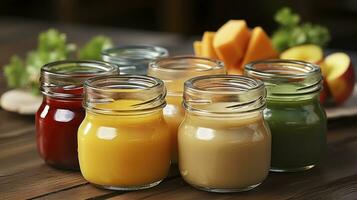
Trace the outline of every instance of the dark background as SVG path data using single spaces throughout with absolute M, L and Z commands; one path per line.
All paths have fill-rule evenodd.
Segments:
M 357 0 L 240 0 L 0 0 L 0 18 L 22 18 L 60 23 L 81 24 L 106 26 L 178 33 L 186 36 L 201 35 L 203 31 L 208 30 L 216 31 L 223 23 L 230 19 L 246 19 L 250 28 L 259 25 L 271 34 L 276 27 L 273 17 L 275 11 L 284 6 L 289 6 L 301 15 L 303 21 L 310 21 L 314 23 L 318 23 L 328 27 L 332 35 L 332 40 L 329 45 L 330 48 L 340 48 L 352 50 L 357 50 Z

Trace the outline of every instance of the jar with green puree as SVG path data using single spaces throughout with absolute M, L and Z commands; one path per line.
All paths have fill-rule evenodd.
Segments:
M 259 61 L 250 63 L 245 66 L 245 75 L 262 80 L 266 86 L 267 92 L 267 107 L 264 112 L 264 116 L 270 127 L 272 135 L 272 146 L 271 171 L 280 172 L 290 172 L 307 170 L 312 168 L 319 163 L 325 153 L 326 145 L 326 137 L 327 121 L 325 112 L 319 100 L 319 94 L 322 87 L 322 76 L 319 66 L 306 62 L 290 60 L 269 60 L 265 61 Z

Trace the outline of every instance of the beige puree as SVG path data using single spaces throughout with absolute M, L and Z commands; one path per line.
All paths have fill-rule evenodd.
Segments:
M 232 117 L 211 117 L 187 113 L 185 119 L 179 129 L 178 137 L 179 155 L 179 165 L 180 171 L 185 181 L 197 187 L 221 189 L 244 189 L 261 183 L 266 177 L 268 173 L 270 165 L 271 136 L 266 124 L 265 124 L 261 113 L 248 114 Z

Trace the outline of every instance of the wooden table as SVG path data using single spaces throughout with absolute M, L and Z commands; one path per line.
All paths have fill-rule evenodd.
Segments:
M 84 180 L 79 172 L 58 170 L 45 165 L 39 156 L 36 149 L 34 120 L 34 116 L 22 116 L 0 110 L 0 199 L 26 199 L 30 198 L 39 199 L 165 199 L 264 199 L 357 199 L 357 117 L 342 118 L 329 121 L 328 136 L 328 146 L 326 158 L 320 166 L 309 171 L 296 173 L 271 173 L 261 186 L 251 191 L 237 194 L 217 194 L 199 191 L 191 187 L 180 178 L 177 167 L 173 166 L 168 178 L 157 187 L 151 189 L 133 192 L 115 192 L 94 187 Z M 165 46 L 174 54 L 185 53 L 191 53 L 191 39 L 173 35 L 148 32 L 139 32 L 128 30 L 118 30 L 102 27 L 85 27 L 56 25 L 60 30 L 68 33 L 68 38 L 81 44 L 91 36 L 100 33 L 106 34 L 114 38 L 115 43 L 119 44 L 136 43 L 147 43 Z M 0 66 L 6 64 L 12 54 L 17 53 L 23 56 L 26 51 L 35 47 L 38 32 L 48 28 L 49 24 L 27 21 L 4 19 L 0 21 Z M 0 93 L 6 90 L 2 75 L 0 81 Z

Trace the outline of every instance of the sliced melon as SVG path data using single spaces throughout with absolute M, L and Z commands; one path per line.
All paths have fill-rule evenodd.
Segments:
M 275 58 L 278 56 L 278 52 L 274 49 L 270 39 L 263 29 L 260 27 L 255 27 L 252 31 L 251 37 L 249 42 L 248 45 L 247 50 L 244 56 L 244 58 L 242 62 L 241 67 L 244 68 L 244 65 L 250 62 L 257 60 L 261 60 Z
M 206 31 L 203 35 L 201 46 L 201 56 L 207 57 L 210 58 L 216 59 L 218 58 L 213 47 L 213 41 L 215 36 L 215 32 L 212 32 Z
M 202 42 L 200 41 L 194 41 L 193 46 L 194 50 L 194 54 L 197 56 L 201 56 Z

